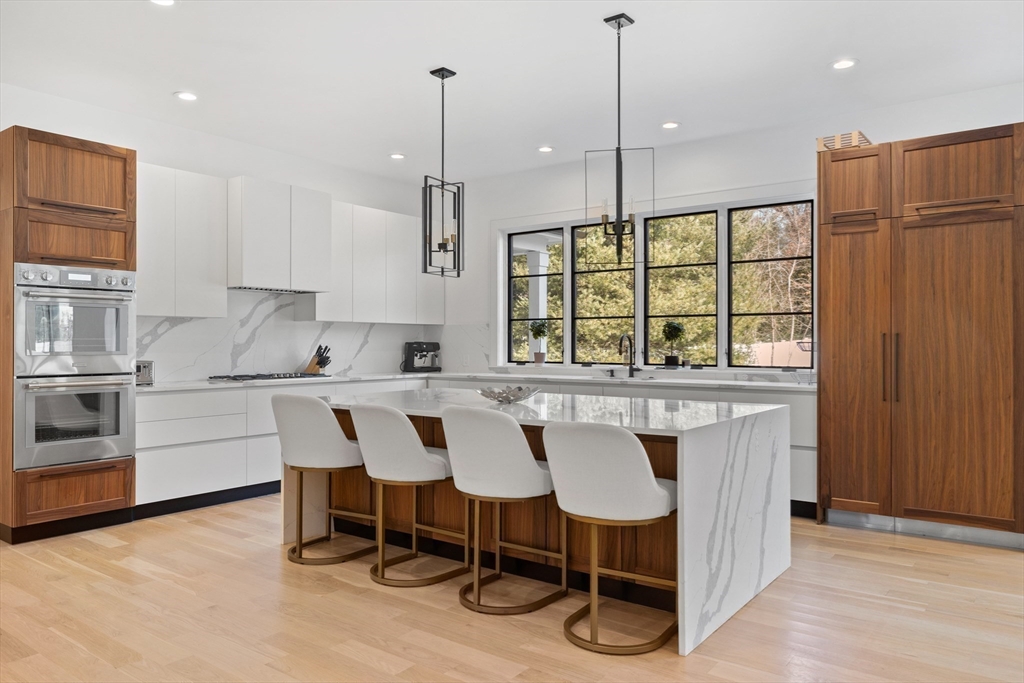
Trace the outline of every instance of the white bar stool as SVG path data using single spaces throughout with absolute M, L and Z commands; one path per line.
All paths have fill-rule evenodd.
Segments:
M 295 544 L 288 552 L 288 560 L 301 564 L 320 565 L 341 563 L 371 554 L 374 550 L 373 545 L 342 555 L 312 558 L 303 556 L 303 547 L 330 541 L 332 537 L 333 516 L 340 516 L 371 520 L 375 518 L 371 515 L 331 507 L 331 473 L 364 466 L 358 444 L 347 439 L 331 409 L 324 401 L 316 397 L 295 395 L 277 394 L 270 398 L 280 441 L 283 461 L 296 475 L 296 497 Z M 324 472 L 327 477 L 327 534 L 307 541 L 303 541 L 303 476 L 304 472 Z
M 460 603 L 471 610 L 489 614 L 521 614 L 535 611 L 567 595 L 567 567 L 566 516 L 560 511 L 560 553 L 501 541 L 501 504 L 507 502 L 519 502 L 550 495 L 553 490 L 551 476 L 546 463 L 535 459 L 521 427 L 512 416 L 490 409 L 449 406 L 442 411 L 442 420 L 456 487 L 466 497 L 473 500 L 474 536 L 473 581 L 460 588 Z M 507 606 L 486 605 L 481 602 L 481 588 L 502 578 L 501 558 L 504 547 L 558 559 L 561 564 L 561 588 L 530 603 Z M 495 572 L 481 579 L 480 546 L 480 507 L 482 501 L 494 503 Z
M 678 619 L 653 640 L 633 645 L 609 645 L 598 642 L 598 580 L 600 575 L 624 578 L 677 590 L 677 582 L 651 577 L 636 573 L 602 568 L 598 564 L 598 526 L 637 526 L 655 523 L 675 514 L 677 506 L 676 481 L 655 478 L 649 459 L 639 439 L 627 430 L 613 425 L 574 423 L 552 423 L 543 428 L 543 439 L 559 506 L 571 518 L 590 525 L 590 601 L 564 621 L 563 630 L 567 639 L 581 648 L 607 654 L 638 654 L 655 650 L 665 644 L 677 631 Z M 586 640 L 573 632 L 571 627 L 590 614 L 590 639 Z
M 452 476 L 448 453 L 443 449 L 425 447 L 408 417 L 393 407 L 365 404 L 349 408 L 368 475 L 376 485 L 376 517 L 378 561 L 370 570 L 371 579 L 380 584 L 397 587 L 413 587 L 431 585 L 468 572 L 470 568 L 469 523 L 469 500 L 464 503 L 465 532 L 419 524 L 418 519 L 418 487 L 443 481 Z M 386 577 L 386 568 L 418 557 L 418 531 L 427 531 L 449 536 L 464 541 L 464 566 L 431 576 L 414 579 L 394 579 Z M 385 560 L 385 530 L 384 496 L 385 486 L 413 486 L 413 500 L 412 548 L 410 552 Z

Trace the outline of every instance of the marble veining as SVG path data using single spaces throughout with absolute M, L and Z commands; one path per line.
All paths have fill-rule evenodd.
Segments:
M 137 322 L 137 358 L 156 361 L 156 382 L 167 382 L 200 380 L 212 375 L 269 372 L 295 372 L 303 370 L 319 344 L 331 346 L 332 363 L 327 372 L 344 376 L 397 372 L 404 342 L 424 338 L 424 326 L 414 325 L 347 323 L 328 323 L 294 320 L 295 295 L 237 290 L 228 290 L 228 314 L 223 318 L 138 317 Z

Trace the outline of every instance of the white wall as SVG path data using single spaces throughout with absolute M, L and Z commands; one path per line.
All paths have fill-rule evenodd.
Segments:
M 223 177 L 247 175 L 329 192 L 337 200 L 407 214 L 420 215 L 420 191 L 418 183 L 403 183 L 278 151 L 106 109 L 6 84 L 0 83 L 0 131 L 14 124 L 135 149 L 141 162 Z
M 781 196 L 814 192 L 816 172 L 816 137 L 858 129 L 873 141 L 882 142 L 1009 123 L 1024 120 L 1024 82 L 998 87 L 854 113 L 839 111 L 826 119 L 799 122 L 788 126 L 666 147 L 657 149 L 656 193 L 660 210 L 718 202 Z M 583 216 L 584 177 L 583 160 L 578 157 L 558 166 L 466 182 L 467 266 L 462 278 L 448 281 L 445 338 L 479 337 L 484 326 L 489 326 L 490 347 L 475 357 L 499 359 L 495 322 L 500 288 L 496 275 L 498 234 L 501 230 Z M 594 141 L 595 149 L 609 145 L 608 139 Z M 447 330 L 448 326 L 464 327 L 467 331 Z M 628 144 L 628 120 L 625 135 Z

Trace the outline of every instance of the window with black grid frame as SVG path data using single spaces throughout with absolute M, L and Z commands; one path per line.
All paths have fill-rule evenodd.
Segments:
M 558 228 L 510 234 L 508 238 L 508 258 L 509 287 L 508 357 L 511 362 L 534 362 L 536 352 L 545 353 L 545 363 L 563 363 L 563 229 Z

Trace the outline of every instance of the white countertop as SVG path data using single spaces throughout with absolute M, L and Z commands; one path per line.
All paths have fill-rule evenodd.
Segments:
M 336 395 L 327 399 L 332 408 L 347 409 L 354 405 L 370 404 L 391 406 L 408 415 L 439 417 L 444 408 L 453 405 L 487 408 L 509 414 L 522 424 L 541 425 L 552 422 L 579 422 L 617 425 L 639 434 L 679 434 L 685 431 L 784 407 L 779 405 L 691 401 L 668 399 L 629 398 L 587 395 L 538 394 L 522 402 L 509 405 L 492 402 L 470 389 L 421 389 L 358 395 Z
M 715 389 L 749 389 L 769 391 L 780 391 L 817 393 L 817 385 L 789 381 L 706 379 L 691 376 L 669 377 L 660 376 L 653 379 L 593 376 L 584 375 L 536 373 L 457 373 L 443 372 L 433 375 L 434 379 L 479 380 L 493 382 L 502 386 L 509 384 L 522 384 L 530 381 L 555 383 L 670 387 L 685 387 Z M 679 373 L 699 373 L 699 370 L 692 371 L 678 370 Z M 616 369 L 618 373 L 625 369 Z
M 303 378 L 242 381 L 240 382 L 232 381 L 200 380 L 175 382 L 159 382 L 153 385 L 136 387 L 137 393 L 155 393 L 173 391 L 187 391 L 261 387 L 268 386 L 285 386 L 295 384 L 333 384 L 351 382 L 378 381 L 412 379 L 423 379 L 430 376 L 425 373 L 385 373 L 354 376 L 340 376 L 326 375 L 321 378 Z

